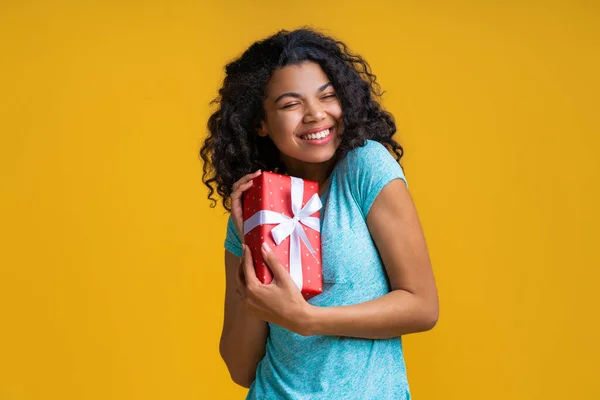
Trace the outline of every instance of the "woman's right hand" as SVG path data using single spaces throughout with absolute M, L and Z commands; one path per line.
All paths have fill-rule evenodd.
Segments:
M 231 196 L 231 215 L 239 236 L 242 243 L 244 243 L 243 216 L 242 197 L 243 192 L 249 189 L 253 184 L 253 179 L 260 175 L 263 171 L 257 170 L 256 172 L 246 175 L 234 183 L 232 188 L 233 190 Z

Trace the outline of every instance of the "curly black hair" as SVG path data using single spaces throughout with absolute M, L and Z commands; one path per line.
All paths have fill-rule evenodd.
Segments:
M 399 163 L 404 149 L 392 138 L 396 131 L 396 125 L 393 116 L 382 108 L 376 99 L 383 94 L 369 65 L 361 56 L 351 52 L 346 44 L 311 28 L 304 27 L 293 31 L 282 30 L 267 38 L 254 43 L 238 58 L 225 66 L 226 75 L 218 96 L 209 104 L 219 106 L 207 122 L 209 133 L 200 151 L 200 156 L 204 162 L 203 169 L 203 182 L 209 189 L 208 199 L 212 201 L 211 208 L 218 202 L 212 197 L 216 188 L 226 210 L 231 211 L 230 197 L 233 184 L 242 177 L 259 169 L 273 171 L 285 172 L 285 167 L 281 161 L 279 151 L 269 137 L 262 137 L 256 134 L 265 115 L 263 105 L 267 83 L 275 70 L 287 65 L 295 65 L 307 61 L 317 62 L 333 84 L 341 105 L 344 130 L 335 157 L 339 162 L 352 149 L 365 145 L 367 139 L 378 141 L 388 148 Z

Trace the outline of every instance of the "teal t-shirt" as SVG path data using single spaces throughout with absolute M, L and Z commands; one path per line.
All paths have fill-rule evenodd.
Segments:
M 247 399 L 327 399 L 363 400 L 389 399 L 410 400 L 401 338 L 385 339 L 366 339 L 331 336 L 302 336 L 269 322 L 270 331 L 266 345 L 266 354 L 258 365 L 255 380 L 249 390 Z M 401 178 L 408 185 L 401 167 L 381 143 L 369 140 L 365 145 L 352 150 L 334 168 L 328 186 L 321 199 L 323 204 L 321 211 L 321 237 L 323 293 L 309 300 L 312 305 L 324 307 L 358 304 L 383 296 L 391 290 L 383 264 L 366 224 L 366 217 L 374 201 L 384 186 L 394 179 Z M 239 257 L 241 253 L 240 239 L 230 217 L 224 247 Z

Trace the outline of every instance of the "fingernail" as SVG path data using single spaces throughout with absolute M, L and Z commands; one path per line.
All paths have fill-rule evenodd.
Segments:
M 270 253 L 271 252 L 271 248 L 269 246 L 266 242 L 263 242 L 262 246 L 263 250 L 267 253 Z

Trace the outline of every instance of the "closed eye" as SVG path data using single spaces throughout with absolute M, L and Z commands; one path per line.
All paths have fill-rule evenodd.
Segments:
M 327 95 L 322 98 L 323 99 L 325 99 L 337 97 L 337 95 L 335 94 L 330 94 L 332 95 Z

